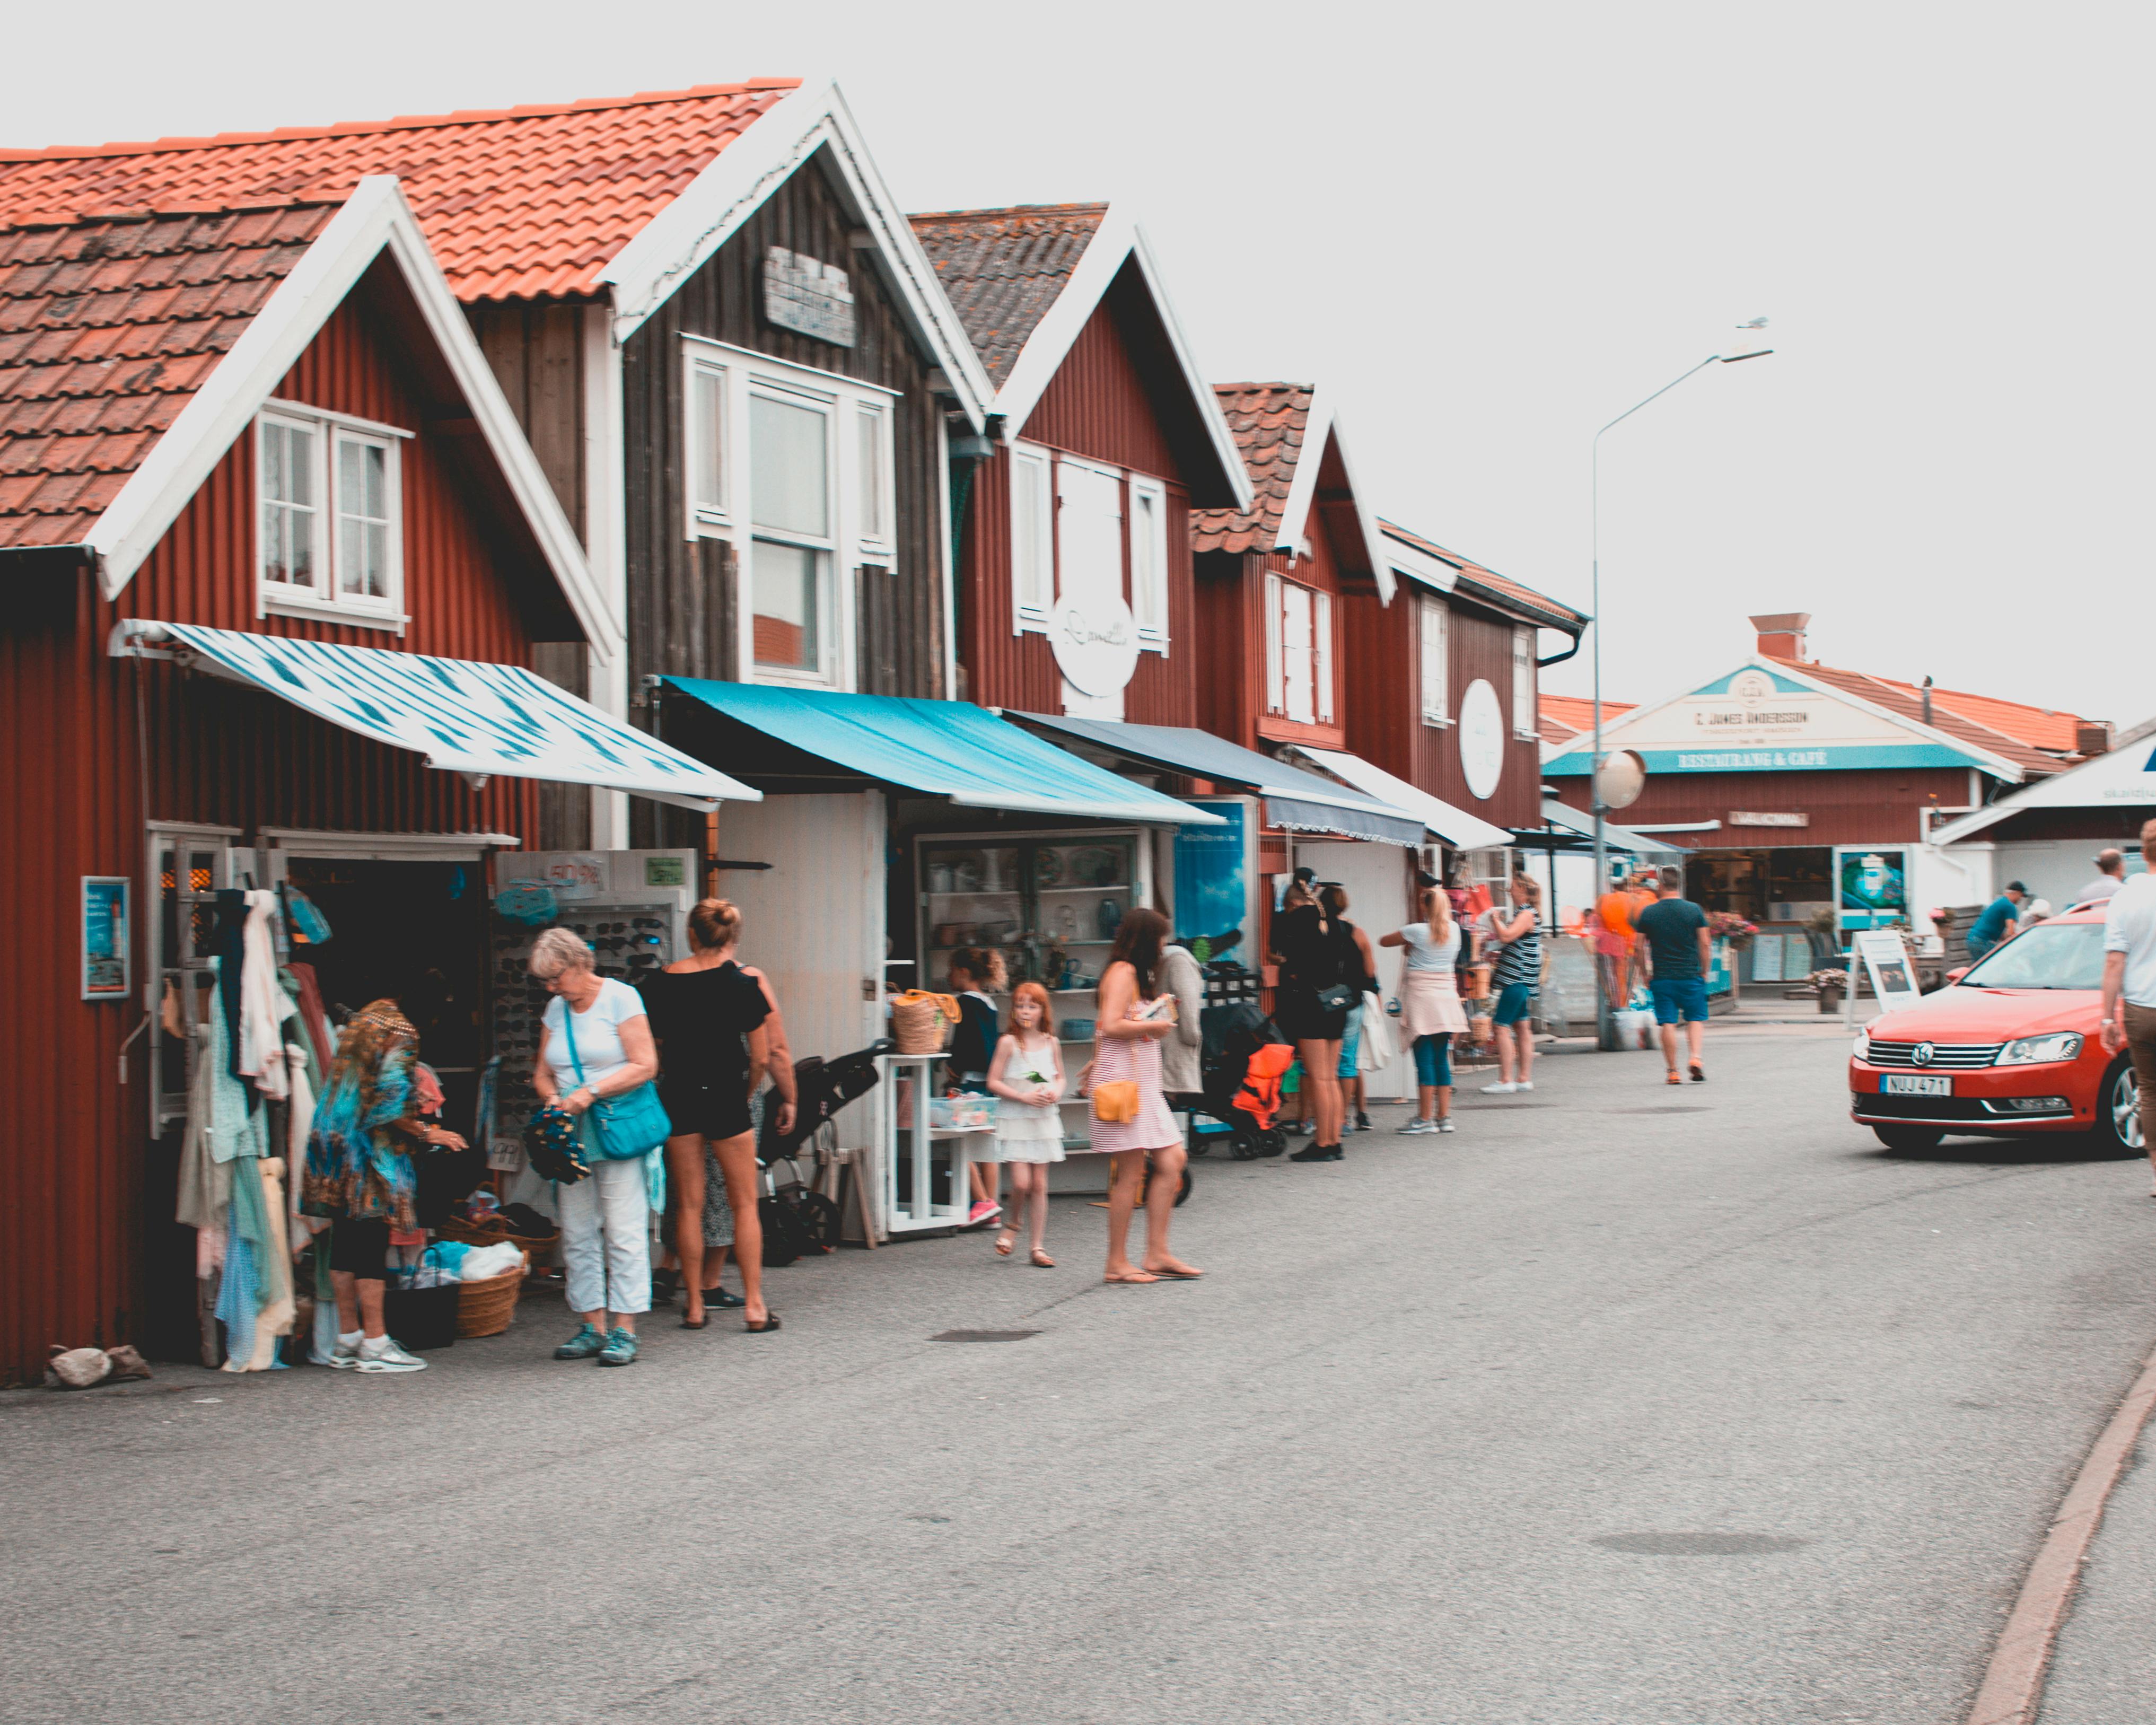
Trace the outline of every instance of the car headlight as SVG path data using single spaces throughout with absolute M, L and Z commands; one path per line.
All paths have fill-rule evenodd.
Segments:
M 1853 1038 L 1852 1045 L 1852 1056 L 1860 1060 L 1869 1060 L 1870 1039 L 1868 1027 L 1858 1030 Z
M 2014 1040 L 2004 1045 L 1994 1063 L 2000 1065 L 2064 1061 L 2078 1057 L 2085 1039 L 2078 1033 L 2063 1032 Z

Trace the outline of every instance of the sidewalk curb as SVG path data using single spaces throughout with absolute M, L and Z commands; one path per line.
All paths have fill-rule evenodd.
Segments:
M 2085 1459 L 2031 1566 L 1990 1659 L 1966 1725 L 2035 1725 L 2058 1630 L 2065 1620 L 2083 1565 L 2112 1493 L 2133 1451 L 2156 1402 L 2156 1353 L 2153 1353 Z

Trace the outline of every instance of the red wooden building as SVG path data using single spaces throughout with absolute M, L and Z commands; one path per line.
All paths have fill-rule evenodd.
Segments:
M 0 1185 L 0 1378 L 33 1373 L 49 1345 L 143 1341 L 187 1287 L 170 1221 L 177 1125 L 187 1111 L 184 1044 L 160 1035 L 168 983 L 185 1011 L 210 894 L 313 869 L 346 937 L 322 947 L 324 988 L 355 1007 L 414 965 L 439 970 L 445 994 L 434 1060 L 475 1070 L 487 955 L 484 886 L 489 852 L 536 834 L 538 778 L 704 801 L 732 782 L 643 737 L 530 673 L 535 643 L 603 639 L 607 606 L 565 516 L 393 179 L 375 177 L 339 199 L 25 221 L 0 229 L 0 574 L 13 598 L 0 635 L 0 797 L 36 834 L 0 877 L 24 988 L 0 1029 L 0 1070 L 12 1100 Z

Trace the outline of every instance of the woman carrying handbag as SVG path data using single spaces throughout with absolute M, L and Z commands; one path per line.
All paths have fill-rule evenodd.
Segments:
M 1141 906 L 1123 916 L 1096 993 L 1096 1053 L 1090 1068 L 1091 1150 L 1112 1158 L 1109 1203 L 1109 1235 L 1104 1281 L 1111 1283 L 1152 1283 L 1165 1278 L 1193 1281 L 1203 1273 L 1172 1255 L 1168 1234 L 1186 1162 L 1186 1153 L 1161 1085 L 1161 1042 L 1176 1026 L 1174 997 L 1154 998 L 1169 925 L 1159 912 Z M 1147 1248 L 1141 1268 L 1127 1255 L 1129 1224 L 1148 1163 Z
M 546 1106 L 575 1120 L 590 1176 L 557 1188 L 569 1304 L 584 1320 L 578 1333 L 555 1351 L 557 1359 L 596 1358 L 602 1366 L 625 1366 L 637 1358 L 636 1317 L 650 1308 L 649 1236 L 654 1155 L 665 1142 L 667 1119 L 651 1084 L 659 1063 L 644 1000 L 624 983 L 596 976 L 593 950 L 573 933 L 558 927 L 543 931 L 534 942 L 528 968 L 554 997 L 545 1009 L 532 1083 Z

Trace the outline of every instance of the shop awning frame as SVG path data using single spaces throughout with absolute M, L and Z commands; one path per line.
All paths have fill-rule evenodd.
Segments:
M 1291 750 L 1296 756 L 1383 803 L 1421 819 L 1427 831 L 1456 850 L 1472 850 L 1509 847 L 1515 842 L 1511 831 L 1451 804 L 1349 752 L 1296 745 Z
M 920 793 L 946 797 L 958 806 L 1039 815 L 1169 825 L 1223 825 L 1221 819 L 1092 764 L 971 703 L 857 694 L 670 676 L 664 682 L 737 723 L 864 779 Z
M 1012 712 L 1009 717 L 1163 770 L 1254 791 L 1264 798 L 1268 824 L 1285 829 L 1410 846 L 1421 844 L 1425 824 L 1419 817 L 1370 796 L 1200 730 L 1057 715 Z
M 1683 847 L 1661 843 L 1632 829 L 1604 821 L 1605 845 L 1609 850 L 1641 856 L 1680 859 L 1691 854 Z M 1576 840 L 1593 841 L 1594 824 L 1592 814 L 1572 808 L 1553 798 L 1544 798 L 1543 810 L 1546 826 L 1571 835 Z M 1530 829 L 1517 829 L 1515 842 L 1532 846 L 1537 836 Z
M 629 726 L 519 665 L 465 660 L 182 624 L 130 619 L 115 625 L 109 649 L 114 656 L 172 659 L 197 670 L 260 690 L 349 732 L 421 755 L 432 769 L 462 773 L 479 783 L 497 776 L 595 786 L 709 813 L 726 800 L 761 801 L 761 792 Z

